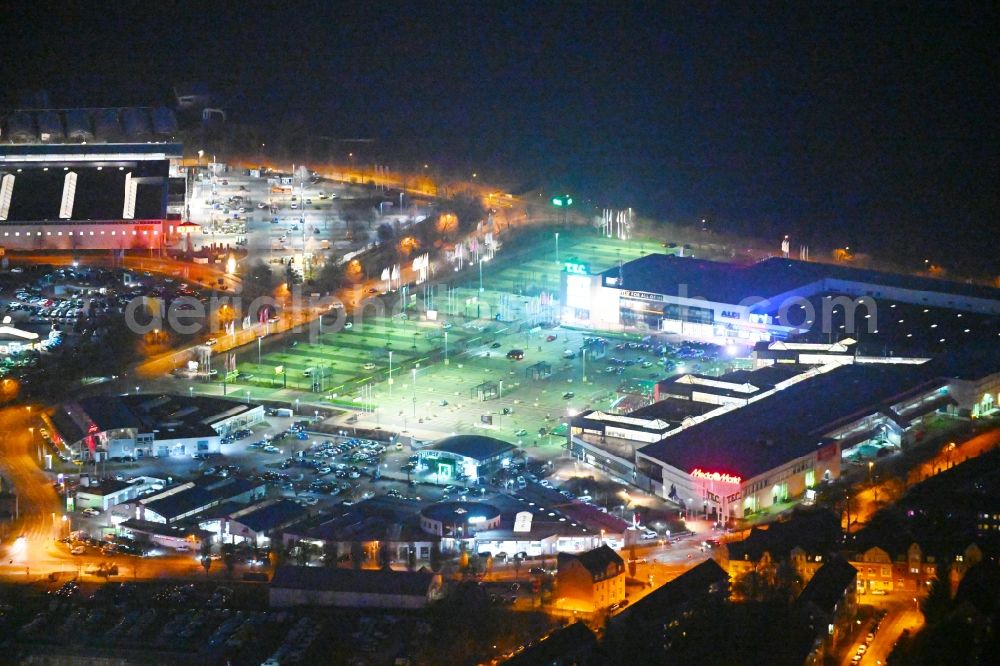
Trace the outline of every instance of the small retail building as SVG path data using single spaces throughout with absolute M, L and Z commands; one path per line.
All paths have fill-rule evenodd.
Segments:
M 270 499 L 256 504 L 246 505 L 235 502 L 228 502 L 211 509 L 198 518 L 199 527 L 217 534 L 220 543 L 250 543 L 260 547 L 270 546 L 271 535 L 305 518 L 308 513 L 306 509 L 290 499 Z
M 120 481 L 108 479 L 103 481 L 98 485 L 82 486 L 78 488 L 76 494 L 75 509 L 82 509 L 89 508 L 104 512 L 111 507 L 134 499 L 141 488 L 146 488 L 140 483 L 127 483 Z
M 488 478 L 509 464 L 516 448 L 513 444 L 491 437 L 476 435 L 458 435 L 442 439 L 418 453 L 421 464 L 427 465 L 440 484 L 459 479 L 476 484 L 480 478 Z
M 479 531 L 495 529 L 500 526 L 501 516 L 500 510 L 491 505 L 472 502 L 446 502 L 426 506 L 420 511 L 421 527 L 425 532 L 443 538 L 458 539 L 471 538 Z

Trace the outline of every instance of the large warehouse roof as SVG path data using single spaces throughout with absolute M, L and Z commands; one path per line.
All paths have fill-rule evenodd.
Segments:
M 478 435 L 457 435 L 442 439 L 433 444 L 432 449 L 466 457 L 481 461 L 490 459 L 515 449 L 514 445 L 495 438 Z
M 700 468 L 730 473 L 748 479 L 796 458 L 810 454 L 823 444 L 826 433 L 851 421 L 944 383 L 932 367 L 909 365 L 852 365 L 843 366 L 790 386 L 770 396 L 702 422 L 640 449 L 639 453 L 684 471 Z
M 339 568 L 296 566 L 278 566 L 271 582 L 271 588 L 298 589 L 316 591 L 326 591 L 415 596 L 426 596 L 435 575 L 429 572 L 400 572 L 389 570 L 355 570 Z
M 684 294 L 692 298 L 702 298 L 715 302 L 735 304 L 751 297 L 768 298 L 825 279 L 831 279 L 880 285 L 922 291 L 945 293 L 1000 300 L 1000 289 L 923 277 L 885 273 L 877 271 L 815 262 L 807 262 L 776 257 L 750 265 L 731 264 L 662 254 L 652 254 L 602 272 L 604 278 L 617 279 L 621 274 L 621 283 L 613 286 L 623 289 L 677 296 Z

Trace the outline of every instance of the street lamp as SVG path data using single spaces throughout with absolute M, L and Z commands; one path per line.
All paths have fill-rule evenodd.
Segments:
M 135 391 L 138 396 L 139 390 L 140 392 L 140 387 L 138 385 L 135 387 Z
M 388 371 L 388 390 L 390 397 L 392 393 L 393 378 L 392 377 L 392 361 L 393 351 L 390 350 L 388 353 L 389 362 Z
M 411 369 L 412 376 L 412 380 L 411 384 L 412 392 L 413 416 L 416 417 L 416 398 L 415 394 L 416 386 L 416 368 Z

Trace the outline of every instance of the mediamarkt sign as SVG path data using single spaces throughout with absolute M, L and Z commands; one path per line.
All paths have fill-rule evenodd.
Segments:
M 739 485 L 742 481 L 741 477 L 719 472 L 708 472 L 704 471 L 699 468 L 696 468 L 690 472 L 691 476 L 707 480 L 730 484 Z

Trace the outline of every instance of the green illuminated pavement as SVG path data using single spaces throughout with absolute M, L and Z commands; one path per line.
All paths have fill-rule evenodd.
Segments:
M 605 334 L 610 342 L 607 356 L 637 361 L 621 370 L 605 360 L 583 359 L 578 350 L 591 332 L 542 327 L 558 319 L 558 313 L 537 297 L 542 291 L 557 296 L 564 261 L 584 263 L 596 272 L 653 252 L 666 251 L 657 241 L 615 241 L 579 231 L 560 234 L 559 263 L 555 262 L 555 242 L 518 252 L 516 260 L 506 261 L 503 251 L 483 267 L 483 290 L 479 289 L 479 270 L 468 270 L 450 286 L 440 285 L 433 293 L 433 307 L 438 313 L 437 321 L 425 321 L 415 309 L 407 312 L 408 318 L 370 317 L 346 330 L 328 332 L 311 340 L 307 334 L 288 334 L 258 350 L 251 344 L 237 355 L 239 377 L 228 374 L 227 394 L 241 396 L 250 390 L 252 399 L 295 400 L 357 411 L 360 424 L 401 430 L 428 437 L 461 432 L 483 432 L 528 446 L 558 445 L 562 438 L 547 434 L 566 420 L 567 415 L 588 408 L 610 409 L 625 394 L 651 392 L 653 383 L 667 375 L 651 352 L 614 349 L 623 340 L 635 341 L 639 335 Z M 692 362 L 686 369 L 714 374 L 724 370 L 724 362 Z M 492 381 L 494 397 L 483 401 L 476 387 Z M 523 360 L 508 360 L 505 355 L 512 349 L 524 350 Z M 529 369 L 540 362 L 550 364 L 550 377 L 543 368 Z M 565 350 L 573 350 L 574 358 L 565 358 Z

